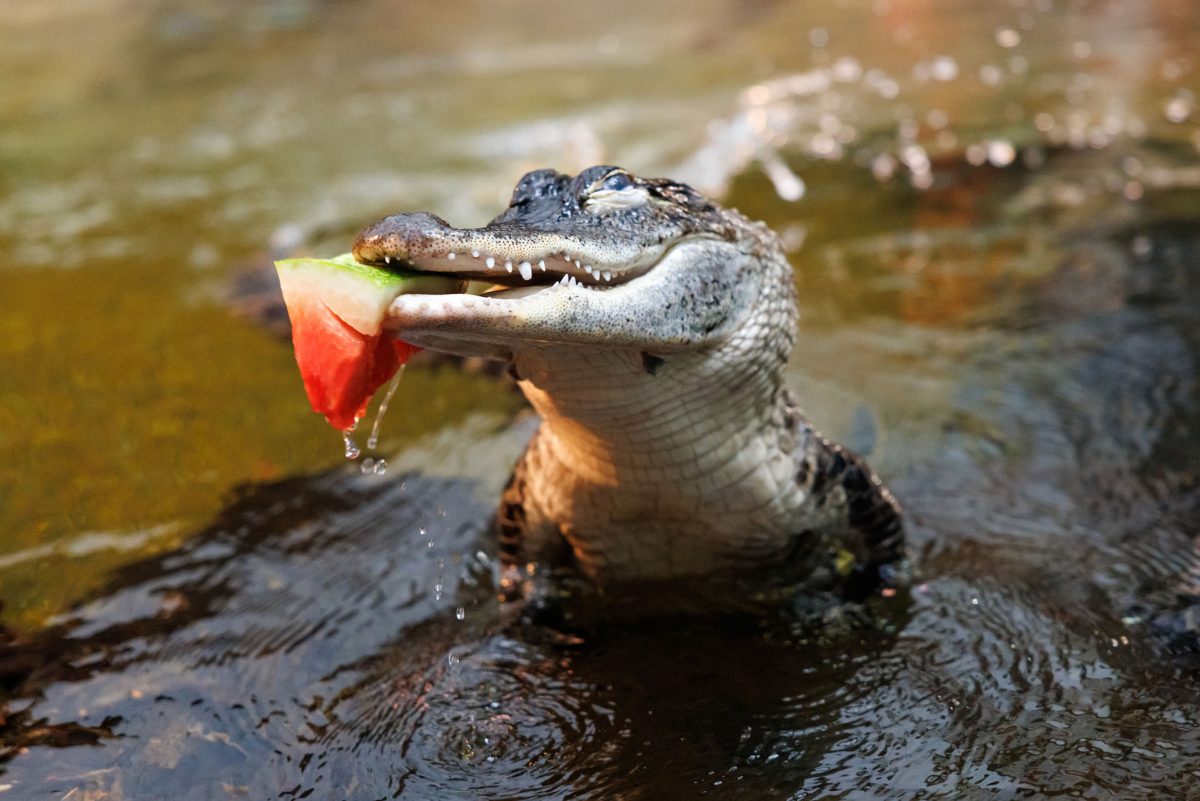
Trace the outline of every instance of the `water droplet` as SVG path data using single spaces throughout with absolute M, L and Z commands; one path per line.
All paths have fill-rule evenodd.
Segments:
M 775 153 L 767 153 L 760 157 L 760 162 L 765 172 L 781 198 L 787 201 L 796 201 L 802 198 L 806 188 L 803 179 L 796 175 Z
M 884 153 L 877 156 L 872 160 L 871 165 L 872 173 L 877 180 L 882 181 L 889 180 L 894 174 L 896 167 L 896 163 L 893 157 L 889 154 Z
M 455 616 L 458 621 L 462 621 L 465 620 L 466 614 L 464 607 L 458 607 L 455 612 Z
M 1140 260 L 1146 260 L 1152 253 L 1153 249 L 1153 245 L 1150 239 L 1142 234 L 1134 238 L 1131 244 L 1132 253 Z
M 1182 123 L 1187 121 L 1193 113 L 1195 104 L 1194 96 L 1186 90 L 1182 90 L 1174 95 L 1166 104 L 1164 110 L 1166 118 L 1173 123 Z
M 383 459 L 377 459 L 370 457 L 365 457 L 360 465 L 360 472 L 365 475 L 382 475 L 386 473 L 387 469 L 387 462 Z
M 853 82 L 858 80 L 862 74 L 862 68 L 858 61 L 849 57 L 841 57 L 833 64 L 833 73 L 835 80 L 842 82 Z
M 1005 140 L 993 140 L 987 143 L 987 159 L 993 166 L 1000 167 L 1004 167 L 1009 165 L 1016 159 L 1016 151 L 1013 145 L 1009 142 Z
M 933 78 L 938 81 L 949 81 L 955 79 L 959 73 L 959 69 L 957 61 L 952 56 L 938 56 L 932 63 L 930 67 L 930 72 Z
M 1021 37 L 1018 31 L 1009 27 L 1001 27 L 996 31 L 995 36 L 996 41 L 1001 47 L 1008 48 L 1016 47 L 1020 43 Z
M 361 454 L 361 450 L 353 438 L 354 428 L 353 426 L 342 431 L 343 438 L 345 449 L 345 458 L 352 461 L 357 459 Z

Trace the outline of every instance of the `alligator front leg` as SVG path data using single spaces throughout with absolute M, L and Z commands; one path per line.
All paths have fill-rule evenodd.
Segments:
M 798 424 L 803 431 L 795 480 L 797 485 L 810 499 L 812 519 L 825 521 L 826 534 L 843 552 L 853 555 L 854 563 L 840 565 L 843 595 L 855 596 L 872 591 L 882 582 L 881 569 L 902 559 L 904 555 L 904 535 L 901 510 L 897 501 L 861 456 L 819 434 L 805 421 Z

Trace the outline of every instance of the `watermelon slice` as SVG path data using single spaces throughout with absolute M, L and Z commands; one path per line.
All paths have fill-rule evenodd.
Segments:
M 461 291 L 462 282 L 436 275 L 405 273 L 357 263 L 350 253 L 330 260 L 306 258 L 277 261 L 275 265 L 291 323 L 294 351 L 311 407 L 339 430 L 351 429 L 365 412 L 369 399 L 419 348 L 382 334 L 383 320 L 392 301 L 402 293 L 442 294 Z

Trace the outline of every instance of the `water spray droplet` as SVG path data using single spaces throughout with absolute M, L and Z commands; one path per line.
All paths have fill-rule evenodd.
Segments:
M 994 167 L 1005 167 L 1013 163 L 1016 157 L 1016 149 L 1010 142 L 1000 139 L 995 139 L 987 142 L 987 159 Z
M 1002 47 L 1007 48 L 1014 48 L 1020 43 L 1021 39 L 1020 33 L 1013 28 L 1005 26 L 998 29 L 995 33 L 996 42 Z
M 1152 255 L 1153 249 L 1153 243 L 1149 238 L 1143 235 L 1139 235 L 1134 238 L 1131 244 L 1131 249 L 1134 255 L 1140 260 L 1146 260 Z
M 1187 121 L 1191 116 L 1195 108 L 1195 97 L 1186 90 L 1181 90 L 1166 102 L 1164 111 L 1166 118 L 1173 123 L 1182 123 Z
M 939 56 L 933 60 L 930 66 L 930 73 L 935 80 L 940 81 L 950 81 L 955 79 L 959 73 L 959 68 L 956 59 L 950 56 Z

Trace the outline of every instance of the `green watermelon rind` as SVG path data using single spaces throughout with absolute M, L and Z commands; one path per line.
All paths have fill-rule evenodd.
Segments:
M 358 263 L 350 253 L 330 259 L 310 258 L 295 258 L 276 261 L 275 266 L 289 311 L 294 304 L 309 302 L 314 295 L 344 322 L 365 335 L 374 336 L 379 334 L 389 305 L 401 294 L 448 294 L 462 291 L 464 284 L 461 280 L 437 275 L 384 268 Z

